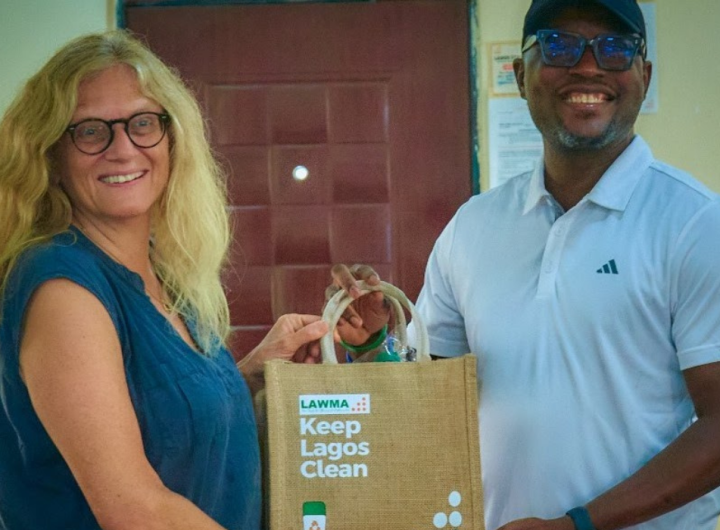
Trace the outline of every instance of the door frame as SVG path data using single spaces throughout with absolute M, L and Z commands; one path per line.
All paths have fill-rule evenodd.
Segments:
M 469 31 L 468 53 L 469 61 L 468 67 L 470 84 L 469 91 L 470 98 L 469 107 L 470 113 L 468 125 L 470 129 L 471 153 L 471 189 L 472 195 L 480 194 L 480 165 L 479 161 L 480 145 L 478 122 L 478 108 L 479 94 L 477 69 L 478 65 L 477 50 L 475 44 L 478 40 L 477 5 L 479 0 L 466 0 L 468 17 Z M 154 0 L 141 0 L 133 2 L 132 7 L 173 7 L 196 6 L 245 5 L 278 4 L 319 3 L 376 3 L 378 0 Z M 125 11 L 126 5 L 126 0 L 116 0 L 116 19 L 118 28 L 125 29 L 126 25 Z

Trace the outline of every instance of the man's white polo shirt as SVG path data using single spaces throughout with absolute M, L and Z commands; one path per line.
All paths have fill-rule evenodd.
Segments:
M 693 420 L 694 409 L 680 371 L 720 359 L 720 204 L 718 197 L 685 173 L 656 161 L 646 143 L 638 136 L 584 199 L 564 214 L 544 188 L 542 161 L 535 170 L 472 199 L 462 206 L 437 241 L 429 261 L 424 285 L 417 306 L 429 329 L 431 352 L 448 357 L 471 352 L 479 356 L 481 448 L 487 528 L 492 530 L 509 521 L 528 516 L 557 517 L 574 506 L 582 505 L 629 476 L 677 437 Z M 712 530 L 718 510 L 716 499 L 710 495 L 635 529 Z

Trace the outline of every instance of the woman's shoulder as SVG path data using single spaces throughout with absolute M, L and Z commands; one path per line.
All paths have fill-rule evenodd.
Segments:
M 88 290 L 107 304 L 111 300 L 113 291 L 107 266 L 103 262 L 102 256 L 99 255 L 71 230 L 60 233 L 49 240 L 34 245 L 25 250 L 18 258 L 11 271 L 3 293 L 3 309 L 7 310 L 9 305 L 22 313 L 28 300 L 37 289 L 46 282 L 57 279 L 66 279 Z
M 13 266 L 1 296 L 0 317 L 2 323 L 0 341 L 5 349 L 17 352 L 21 335 L 22 324 L 31 299 L 40 287 L 50 280 L 67 279 L 91 292 L 108 308 L 112 308 L 112 293 L 101 265 L 99 257 L 93 256 L 92 251 L 84 247 L 71 231 L 61 233 L 46 241 L 33 245 L 21 253 Z
M 18 258 L 10 277 L 10 284 L 21 282 L 26 282 L 34 278 L 41 281 L 56 277 L 85 278 L 100 274 L 101 266 L 100 261 L 91 250 L 84 245 L 72 231 L 64 231 L 47 241 L 34 245 L 23 252 Z

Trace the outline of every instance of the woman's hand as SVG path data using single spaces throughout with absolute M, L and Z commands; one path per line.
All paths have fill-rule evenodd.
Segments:
M 337 324 L 336 330 L 338 338 L 351 345 L 360 345 L 366 342 L 390 321 L 390 307 L 381 292 L 373 292 L 362 296 L 356 280 L 362 280 L 371 285 L 378 285 L 380 281 L 378 274 L 370 267 L 366 265 L 354 265 L 349 268 L 345 265 L 339 264 L 334 266 L 331 272 L 334 283 L 326 289 L 326 300 L 330 299 L 338 290 L 343 289 L 351 295 L 354 301 L 345 311 Z
M 327 324 L 318 315 L 290 314 L 281 316 L 258 346 L 252 351 L 251 355 L 260 354 L 263 358 L 263 362 L 272 359 L 290 360 L 294 362 L 314 364 L 320 362 L 320 352 L 319 339 L 329 331 Z
M 281 316 L 258 346 L 251 351 L 247 356 L 238 363 L 238 367 L 245 377 L 254 393 L 264 385 L 263 374 L 265 360 L 277 359 L 288 360 L 299 363 L 314 364 L 320 362 L 320 352 L 319 339 L 329 331 L 327 323 L 322 320 L 320 316 L 299 314 L 287 314 Z

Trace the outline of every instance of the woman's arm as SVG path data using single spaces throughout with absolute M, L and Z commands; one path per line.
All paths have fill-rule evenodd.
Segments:
M 146 458 L 138 423 L 128 390 L 119 340 L 109 314 L 99 300 L 87 290 L 67 280 L 58 279 L 46 282 L 35 293 L 27 309 L 20 354 L 20 368 L 34 407 L 41 421 L 70 468 L 100 525 L 105 530 L 168 529 L 221 530 L 220 526 L 189 501 L 166 488 Z

